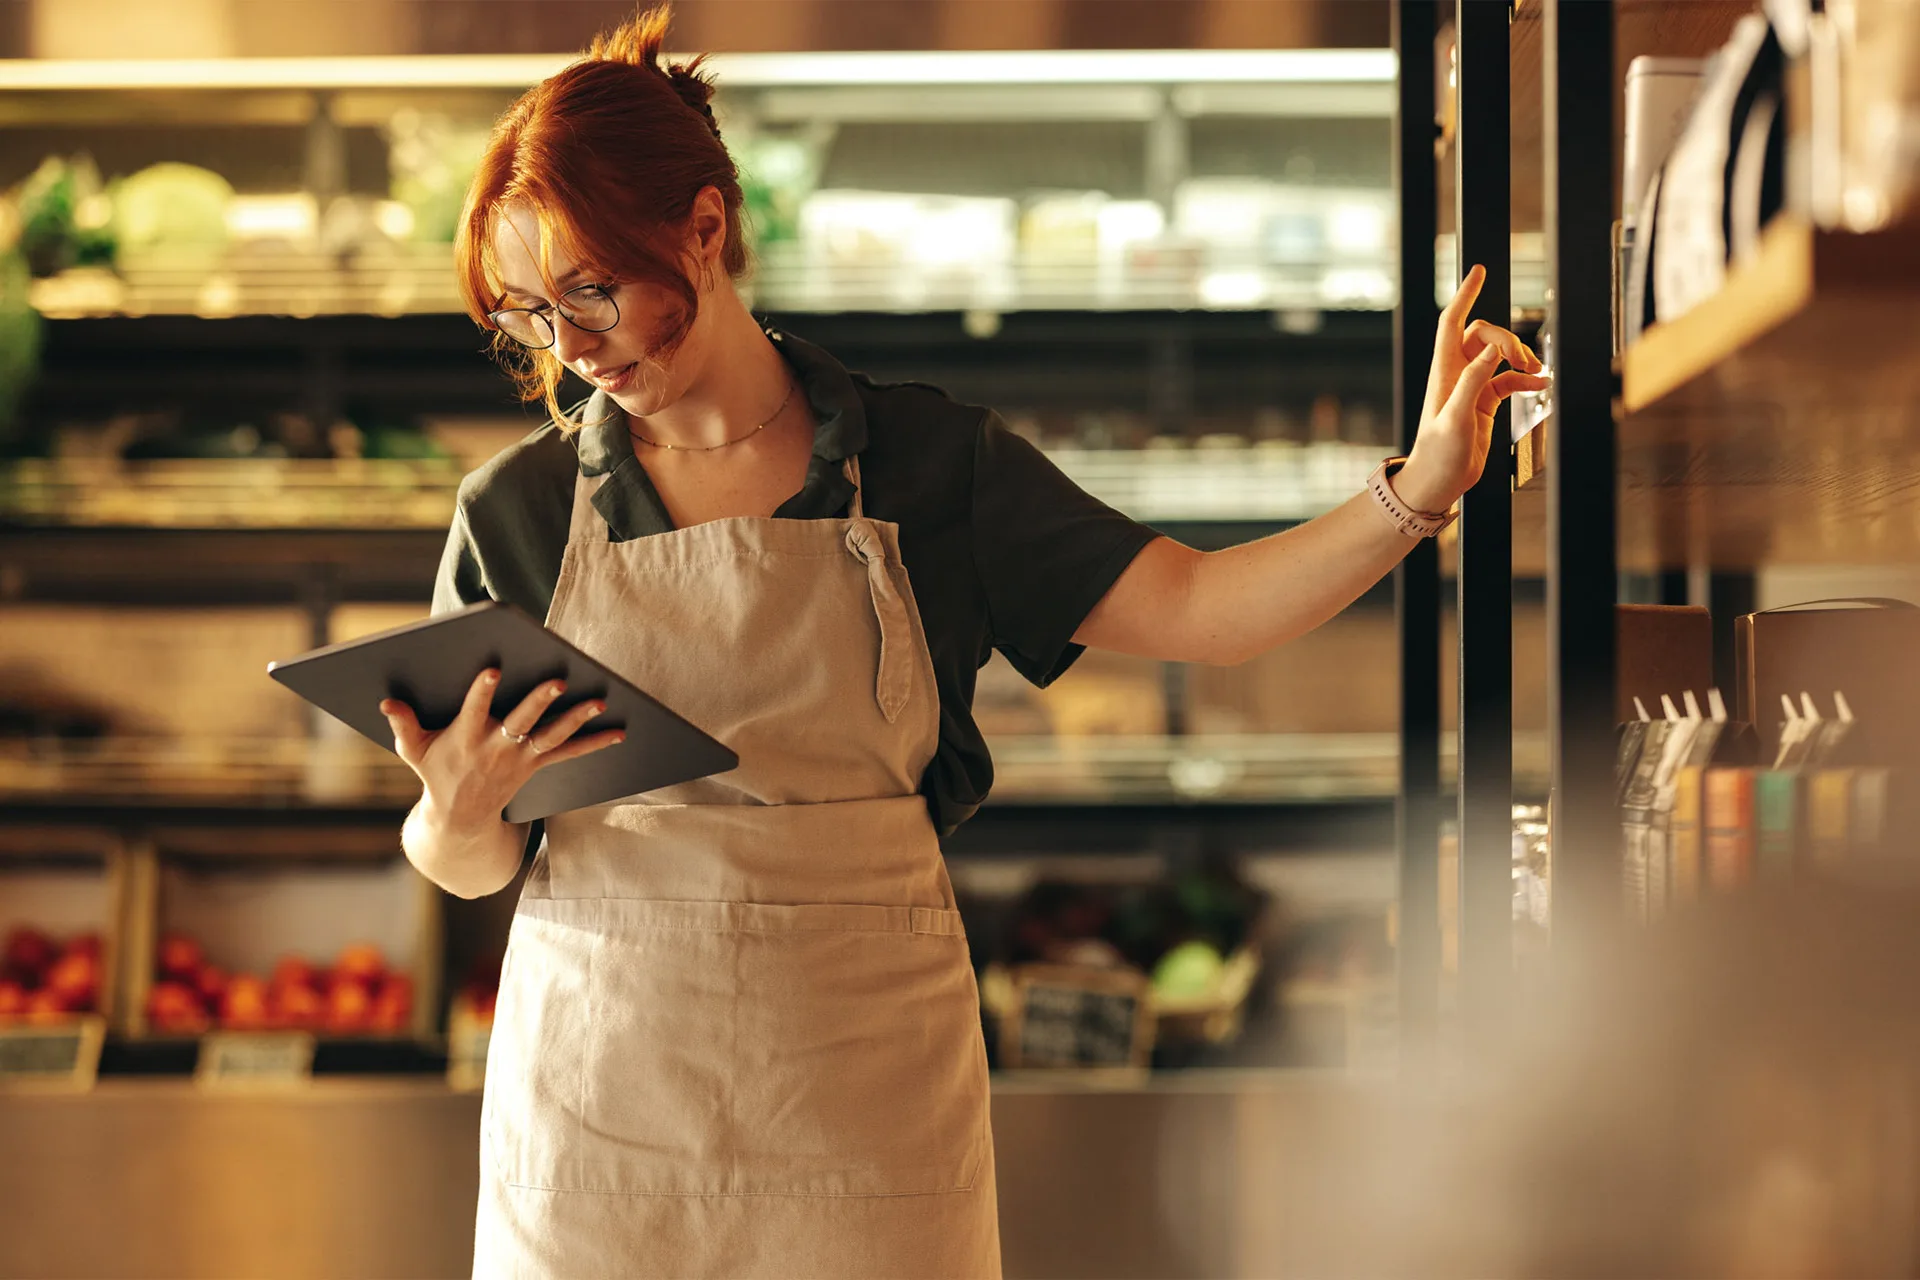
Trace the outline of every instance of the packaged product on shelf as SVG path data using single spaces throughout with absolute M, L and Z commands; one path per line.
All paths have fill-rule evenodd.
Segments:
M 1779 42 L 1766 18 L 1750 14 L 1738 22 L 1727 44 L 1710 59 L 1689 120 L 1663 166 L 1657 212 L 1657 238 L 1652 248 L 1656 314 L 1662 321 L 1673 319 L 1720 290 L 1733 247 L 1729 241 L 1733 178 L 1748 126 L 1758 106 L 1761 118 L 1776 110 L 1785 68 Z
M 1705 71 L 1706 60 L 1642 55 L 1631 60 L 1625 75 L 1622 186 L 1622 216 L 1631 231 L 1651 178 L 1666 158 L 1687 123 Z
M 1736 677 L 1734 718 L 1754 722 L 1766 759 L 1777 755 L 1788 722 L 1774 713 L 1784 696 L 1798 700 L 1804 691 L 1841 689 L 1856 713 L 1844 747 L 1850 758 L 1864 763 L 1896 765 L 1920 763 L 1913 726 L 1920 721 L 1920 676 L 1916 676 L 1912 656 L 1920 647 L 1920 610 L 1902 600 L 1870 599 L 1814 601 L 1737 616 L 1734 623 Z
M 1820 224 L 1868 233 L 1911 215 L 1920 201 L 1920 7 L 1907 0 L 1829 0 L 1805 17 L 1806 50 L 1813 106 L 1806 170 L 1814 217 Z

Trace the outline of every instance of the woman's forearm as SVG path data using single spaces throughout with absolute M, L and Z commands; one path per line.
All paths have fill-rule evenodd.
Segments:
M 454 896 L 471 899 L 491 895 L 507 887 L 517 873 L 525 852 L 528 824 L 510 824 L 500 819 L 473 831 L 453 831 L 424 796 L 407 817 L 402 830 L 402 846 L 410 862 L 430 880 Z
M 1316 628 L 1347 607 L 1405 557 L 1417 540 L 1401 533 L 1364 492 L 1313 521 L 1258 541 L 1203 554 L 1162 537 L 1143 549 L 1077 631 L 1074 640 L 1087 646 L 1163 660 L 1232 665 L 1245 661 Z
M 1192 561 L 1187 613 L 1196 660 L 1223 665 L 1239 664 L 1319 627 L 1353 603 L 1403 559 L 1419 540 L 1398 531 L 1369 494 L 1362 493 L 1310 522 L 1257 541 L 1202 554 Z

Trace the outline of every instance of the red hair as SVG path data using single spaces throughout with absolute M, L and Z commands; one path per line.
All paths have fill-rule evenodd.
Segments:
M 704 56 L 684 65 L 662 65 L 660 55 L 671 13 L 663 4 L 596 38 L 581 59 L 525 92 L 497 122 L 468 194 L 455 239 L 456 279 L 470 316 L 490 330 L 487 313 L 500 305 L 503 283 L 492 246 L 491 227 L 505 205 L 520 203 L 531 209 L 541 231 L 536 256 L 548 293 L 560 296 L 550 268 L 553 246 L 559 244 L 600 281 L 661 285 L 682 303 L 649 341 L 651 356 L 668 358 L 684 339 L 698 311 L 698 294 L 689 267 L 686 225 L 696 196 L 708 186 L 719 190 L 727 212 L 723 266 L 734 279 L 744 275 L 750 261 L 741 230 L 742 195 L 737 172 L 712 113 L 713 78 L 700 72 Z M 564 368 L 551 349 L 531 352 L 495 330 L 492 349 L 527 401 L 543 400 L 564 431 L 574 429 L 555 399 Z

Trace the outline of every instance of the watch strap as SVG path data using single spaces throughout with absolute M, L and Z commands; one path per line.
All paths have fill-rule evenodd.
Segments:
M 1391 457 L 1383 461 L 1368 478 L 1368 490 L 1383 513 L 1404 536 L 1422 538 L 1434 536 L 1453 522 L 1458 512 L 1457 504 L 1447 512 L 1435 513 L 1419 511 L 1402 501 L 1392 487 L 1391 479 L 1407 462 L 1406 457 Z

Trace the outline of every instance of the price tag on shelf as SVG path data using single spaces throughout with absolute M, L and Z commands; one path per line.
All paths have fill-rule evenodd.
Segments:
M 1133 970 L 1106 970 L 1057 965 L 1030 965 L 1014 971 L 1014 1006 L 1004 1023 L 1000 1048 L 1002 1061 L 1009 1069 L 1064 1068 L 1134 1074 L 1148 1066 L 1156 1025 L 1147 977 Z
M 252 1090 L 267 1091 L 305 1087 L 311 1080 L 315 1040 L 311 1034 L 302 1032 L 274 1032 L 266 1033 L 212 1033 L 202 1037 L 195 1076 L 197 1086 L 211 1090 L 245 1091 Z
M 0 1091 L 64 1091 L 83 1092 L 93 1087 L 104 1040 L 105 1019 L 89 1016 L 47 1025 L 8 1026 L 0 1029 Z

